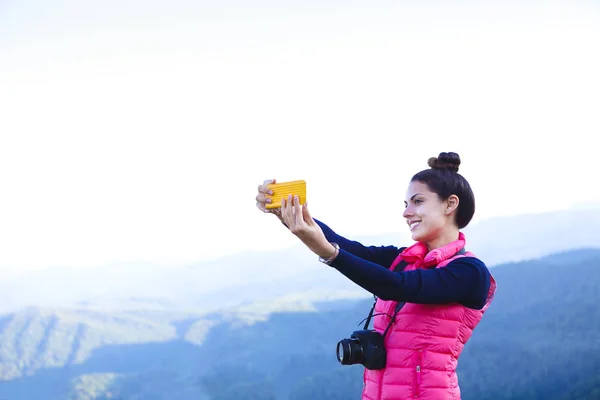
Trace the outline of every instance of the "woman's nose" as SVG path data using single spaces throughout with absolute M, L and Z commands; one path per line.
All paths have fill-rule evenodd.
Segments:
M 411 212 L 410 207 L 409 207 L 405 208 L 405 209 L 403 213 L 403 217 L 406 218 L 407 218 L 412 215 L 412 210 Z

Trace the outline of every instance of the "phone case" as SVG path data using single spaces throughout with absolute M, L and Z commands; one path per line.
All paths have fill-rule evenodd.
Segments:
M 287 199 L 289 194 L 299 196 L 300 204 L 304 204 L 306 201 L 306 182 L 303 180 L 296 180 L 294 181 L 283 182 L 279 182 L 272 184 L 268 184 L 267 187 L 273 191 L 273 195 L 266 195 L 272 200 L 271 203 L 266 203 L 265 205 L 267 209 L 273 209 L 281 207 L 282 197 Z

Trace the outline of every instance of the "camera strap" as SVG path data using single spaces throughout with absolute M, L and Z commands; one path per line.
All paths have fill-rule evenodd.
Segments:
M 372 307 L 366 320 L 366 322 L 363 329 L 367 330 L 373 315 L 377 301 L 377 298 L 374 294 L 374 302 Z M 394 272 L 398 271 L 402 271 L 408 264 L 408 262 L 404 260 L 401 260 L 398 265 L 394 268 Z M 397 313 L 400 309 L 405 303 L 403 302 L 398 303 L 399 307 L 397 306 L 394 314 L 394 318 Z
M 395 311 L 390 321 L 383 334 L 384 338 L 385 337 L 389 329 L 395 321 L 395 319 L 398 313 L 405 304 L 407 302 L 398 302 L 395 308 Z M 367 330 L 373 315 L 377 301 L 377 298 L 374 294 L 374 302 L 372 307 L 367 318 L 363 329 Z M 408 261 L 403 260 L 392 270 L 395 272 L 399 272 L 403 270 L 408 265 Z M 459 255 L 465 254 L 466 252 L 465 248 L 463 247 L 454 255 L 452 257 Z

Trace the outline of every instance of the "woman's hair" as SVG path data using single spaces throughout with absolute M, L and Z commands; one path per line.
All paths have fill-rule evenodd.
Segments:
M 447 199 L 453 194 L 459 198 L 459 203 L 455 217 L 455 221 L 459 229 L 466 227 L 473 217 L 475 210 L 475 202 L 473 192 L 468 182 L 458 171 L 461 160 L 458 154 L 453 152 L 441 152 L 438 157 L 432 157 L 427 161 L 430 168 L 419 172 L 412 177 L 411 182 L 418 181 L 428 185 L 429 189 L 437 194 L 442 201 Z

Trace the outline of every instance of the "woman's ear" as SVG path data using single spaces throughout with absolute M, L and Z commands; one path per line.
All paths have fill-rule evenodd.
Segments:
M 459 197 L 453 194 L 446 201 L 445 215 L 449 215 L 455 210 L 456 210 L 459 204 Z

